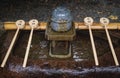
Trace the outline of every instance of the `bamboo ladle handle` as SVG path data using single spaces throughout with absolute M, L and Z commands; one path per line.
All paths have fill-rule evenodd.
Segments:
M 91 28 L 91 26 L 93 23 L 93 19 L 90 17 L 86 17 L 84 20 L 85 25 L 89 27 L 89 31 L 91 43 L 94 57 L 96 67 L 97 66 L 99 65 L 97 54 L 95 45 L 93 36 Z
M 16 21 L 16 23 L 17 29 L 15 34 L 13 38 L 9 47 L 5 56 L 1 65 L 1 67 L 4 67 L 10 54 L 15 42 L 20 29 L 24 28 L 25 24 L 24 20 L 20 20 Z
M 102 17 L 101 19 L 100 17 L 100 23 L 104 26 L 106 34 L 110 48 L 113 56 L 114 60 L 116 66 L 119 66 L 119 63 L 114 49 L 111 38 L 110 37 L 109 32 L 107 28 L 107 26 L 109 23 L 109 19 L 107 18 Z
M 33 19 L 29 21 L 29 24 L 31 28 L 31 32 L 30 33 L 28 42 L 27 46 L 26 53 L 24 58 L 23 67 L 26 67 L 27 62 L 30 49 L 30 44 L 31 46 L 33 32 L 34 28 L 36 28 L 38 25 L 38 20 L 34 19 Z

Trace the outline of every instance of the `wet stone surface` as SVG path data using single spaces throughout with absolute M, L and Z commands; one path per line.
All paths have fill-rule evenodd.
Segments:
M 78 0 L 77 1 L 71 0 L 64 0 L 66 1 L 62 0 L 57 1 L 51 0 L 34 0 L 36 1 L 30 0 L 18 0 L 20 1 L 13 0 L 11 1 L 7 0 L 6 2 L 2 2 L 1 0 L 0 5 L 1 5 L 0 10 L 1 8 L 0 16 L 0 20 L 3 21 L 15 21 L 19 19 L 22 19 L 26 21 L 30 21 L 29 20 L 34 18 L 39 20 L 40 21 L 49 21 L 50 18 L 53 10 L 54 9 L 58 6 L 64 6 L 70 9 L 72 13 L 73 17 L 73 20 L 76 21 L 83 21 L 83 20 L 86 16 L 90 16 L 94 18 L 96 22 L 98 22 L 100 17 L 104 17 L 111 18 L 109 19 L 113 22 L 117 22 L 120 21 L 119 14 L 120 16 L 119 10 L 116 10 L 120 8 L 120 4 L 119 6 L 120 1 L 118 0 L 96 0 L 98 1 L 94 0 L 82 0 L 84 1 Z M 118 17 L 117 19 L 113 19 L 116 17 Z

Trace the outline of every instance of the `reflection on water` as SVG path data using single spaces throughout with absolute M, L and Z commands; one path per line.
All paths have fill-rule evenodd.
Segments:
M 67 78 L 74 76 L 75 76 L 75 78 L 79 76 L 81 78 L 81 77 L 86 78 L 94 78 L 92 77 L 97 76 L 96 78 L 110 77 L 117 78 L 120 74 L 120 67 L 115 67 L 109 66 L 114 64 L 115 63 L 110 60 L 111 58 L 110 56 L 106 57 L 109 59 L 107 60 L 103 58 L 106 58 L 102 56 L 106 56 L 110 52 L 109 47 L 106 41 L 99 39 L 101 38 L 94 37 L 95 39 L 95 44 L 96 46 L 99 59 L 99 61 L 103 61 L 100 64 L 101 67 L 95 67 L 94 64 L 94 60 L 90 42 L 89 35 L 86 35 L 80 32 L 77 32 L 77 34 L 76 38 L 72 43 L 72 48 L 73 54 L 72 52 L 72 57 L 67 59 L 62 59 L 52 58 L 48 55 L 49 45 L 49 40 L 48 42 L 45 38 L 44 32 L 35 31 L 34 33 L 32 42 L 29 56 L 26 68 L 23 68 L 22 65 L 24 57 L 27 44 L 30 31 L 23 31 L 18 39 L 15 47 L 13 51 L 12 52 L 11 57 L 10 57 L 5 69 L 4 70 L 2 74 L 4 75 L 4 72 L 12 73 L 13 77 L 17 77 L 20 76 L 20 78 L 23 76 L 30 76 L 24 78 L 30 78 L 34 77 L 38 78 L 43 76 L 43 77 L 55 76 L 55 78 L 61 78 L 61 76 L 64 78 L 64 76 Z M 101 66 L 102 64 L 105 65 L 107 65 L 107 67 L 103 67 Z M 17 75 L 13 75 L 16 73 L 17 73 Z M 104 45 L 106 46 L 103 46 Z M 59 51 L 59 48 L 58 49 Z
M 72 46 L 73 56 L 69 59 L 66 60 L 82 61 L 90 59 L 93 59 L 93 55 L 91 47 L 90 38 L 89 40 L 89 35 L 85 35 L 81 33 L 78 33 L 76 39 L 72 42 Z M 49 50 L 49 40 L 48 42 L 45 38 L 45 36 L 44 32 L 42 32 L 36 31 L 33 36 L 33 38 L 30 51 L 29 58 L 30 59 L 49 59 L 47 60 L 51 59 L 48 54 Z M 29 33 L 28 31 L 24 31 L 19 35 L 21 36 L 22 34 L 22 37 L 19 38 L 17 42 L 17 45 L 14 51 L 14 55 L 16 56 L 20 56 L 18 57 L 23 58 L 24 56 L 27 44 Z M 102 40 L 98 38 L 94 38 L 96 39 L 95 42 L 97 50 L 98 56 L 101 56 L 109 51 L 109 48 L 108 50 L 109 46 L 108 47 L 107 42 Z M 61 51 L 60 48 L 57 48 L 56 53 Z M 102 46 L 103 44 L 107 46 Z M 52 60 L 54 60 L 53 57 Z M 25 33 L 27 34 L 24 34 Z M 55 59 L 56 61 L 56 58 Z

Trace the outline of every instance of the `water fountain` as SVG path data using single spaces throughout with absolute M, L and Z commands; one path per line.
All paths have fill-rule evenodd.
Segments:
M 51 21 L 48 23 L 45 34 L 48 41 L 49 39 L 50 41 L 50 47 L 49 54 L 51 57 L 60 58 L 66 58 L 71 57 L 72 52 L 71 47 L 71 42 L 74 38 L 76 33 L 75 30 L 75 26 L 73 26 L 74 24 L 72 22 L 72 17 L 69 9 L 68 9 L 64 7 L 59 7 L 57 8 L 53 11 Z M 54 54 L 56 51 L 58 47 L 59 49 L 62 48 L 58 54 Z
M 119 57 L 118 59 L 117 54 L 115 51 L 113 43 L 109 33 L 109 30 L 120 30 L 120 23 L 110 23 L 109 19 L 104 17 L 100 18 L 100 23 L 95 23 L 92 17 L 86 17 L 84 18 L 84 22 L 75 22 L 72 20 L 72 16 L 69 9 L 68 9 L 64 7 L 57 7 L 53 12 L 50 20 L 48 21 L 50 22 L 38 22 L 38 20 L 37 19 L 33 19 L 28 22 L 26 22 L 23 20 L 19 20 L 15 22 L 4 22 L 4 29 L 7 30 L 16 30 L 16 31 L 9 47 L 5 55 L 1 64 L 1 66 L 2 68 L 6 66 L 10 71 L 15 71 L 13 72 L 21 73 L 25 71 L 28 71 L 34 73 L 37 71 L 40 73 L 44 71 L 45 73 L 56 74 L 56 72 L 68 73 L 71 74 L 71 72 L 74 76 L 77 72 L 77 76 L 81 74 L 85 74 L 89 72 L 93 72 L 95 71 L 99 73 L 104 72 L 108 72 L 106 71 L 113 72 L 114 70 L 114 72 L 118 71 L 119 74 Z M 97 39 L 93 36 L 94 32 L 93 30 L 100 30 L 105 31 L 105 36 L 107 36 L 108 44 L 109 44 L 107 47 L 101 46 L 105 48 L 110 48 L 113 61 L 114 67 L 98 67 L 101 66 L 101 60 L 99 50 L 98 52 L 99 49 L 96 44 L 95 39 Z M 24 45 L 26 44 L 28 45 L 24 46 L 19 45 L 16 51 L 15 51 L 16 55 L 19 56 L 20 56 L 19 53 L 20 54 L 25 56 L 19 57 L 18 57 L 14 56 L 14 53 L 12 53 L 16 46 L 14 46 L 17 41 L 17 38 L 21 38 L 22 35 L 27 33 L 23 33 L 23 34 L 19 36 L 18 35 L 20 34 L 17 34 L 27 30 L 31 32 L 29 33 L 28 34 L 28 39 L 29 38 Z M 38 40 L 37 43 L 37 48 L 32 44 L 40 37 L 45 37 L 43 38 L 47 40 L 43 42 L 45 44 L 44 49 L 48 48 L 48 50 L 42 50 L 42 53 L 40 52 L 42 48 L 39 45 Z M 10 54 L 13 54 L 12 56 L 18 59 L 22 59 L 22 66 L 18 64 L 19 65 L 12 64 L 12 63 L 14 60 L 12 62 L 9 60 L 10 56 Z M 82 55 L 84 55 L 85 51 L 83 51 L 86 47 L 86 53 L 89 53 L 88 49 L 89 51 L 92 47 L 91 54 L 95 58 L 90 58 L 90 61 L 88 60 L 89 58 L 88 56 L 84 59 L 81 58 Z M 89 32 L 87 39 L 86 38 L 82 39 L 83 35 L 76 33 L 78 31 L 83 32 L 83 29 L 85 33 L 87 29 Z M 42 29 L 43 33 L 43 36 L 35 33 L 36 31 L 37 30 L 41 30 L 39 31 L 37 31 L 39 33 Z M 82 69 L 82 66 L 84 67 L 85 64 L 87 66 L 92 66 L 94 67 L 90 69 L 84 68 Z M 82 37 L 79 40 L 78 38 L 78 42 L 79 43 L 75 42 L 75 37 L 79 36 L 78 35 Z M 21 49 L 18 49 L 19 47 L 25 48 L 25 54 L 23 51 L 23 54 L 20 52 L 24 50 L 17 51 Z M 33 37 L 33 30 L 34 32 L 34 33 L 37 37 L 37 39 Z M 44 56 L 42 57 L 38 57 L 40 53 Z M 37 58 L 35 59 L 31 59 L 31 56 L 33 56 Z M 61 68 L 58 70 L 52 68 L 57 68 L 57 66 Z M 76 70 L 74 66 L 77 65 L 76 69 L 80 69 L 80 71 Z M 75 51 L 75 48 L 78 47 L 78 51 Z M 110 64 L 112 62 L 108 63 L 110 61 L 109 59 L 107 63 Z M 78 43 L 80 44 L 75 47 L 75 44 L 79 44 Z M 90 41 L 85 41 L 89 39 L 90 36 Z M 33 62 L 31 66 L 30 63 L 30 62 Z M 101 40 L 100 42 L 104 43 L 102 42 L 105 42 Z M 64 67 L 66 67 L 66 70 L 64 70 Z M 85 46 L 82 45 L 87 45 L 87 47 Z M 24 41 L 20 39 L 20 41 Z M 30 52 L 31 53 L 33 54 L 30 55 Z M 103 50 L 104 51 L 103 49 L 101 52 L 101 54 Z M 99 43 L 99 41 L 96 42 Z M 89 44 L 86 43 L 89 42 Z M 33 49 L 32 50 L 32 51 L 29 50 Z M 16 53 L 18 51 L 18 52 L 18 54 L 17 53 Z M 104 63 L 103 61 L 102 64 Z M 83 64 L 84 62 L 84 65 L 82 65 Z M 33 42 L 32 40 L 33 38 Z M 18 42 L 20 44 L 19 41 Z M 83 40 L 83 44 L 82 42 Z M 47 43 L 48 41 L 48 45 Z M 106 64 L 106 60 L 105 63 Z M 95 66 L 94 64 L 95 62 Z

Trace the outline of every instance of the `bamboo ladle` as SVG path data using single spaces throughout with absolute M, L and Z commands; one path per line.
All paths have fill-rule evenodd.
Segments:
M 28 57 L 30 49 L 30 47 L 32 39 L 33 32 L 34 28 L 36 28 L 38 25 L 38 20 L 34 19 L 33 19 L 29 21 L 29 24 L 31 28 L 31 32 L 30 33 L 28 42 L 27 46 L 26 53 L 24 58 L 23 67 L 26 67 Z
M 18 35 L 20 29 L 23 29 L 25 25 L 25 21 L 23 20 L 20 20 L 16 21 L 16 23 L 17 29 L 15 34 L 13 38 L 9 47 L 5 56 L 1 65 L 1 67 L 4 67 L 10 54 L 15 42 Z
M 104 26 L 106 34 L 110 48 L 113 56 L 114 60 L 116 66 L 119 66 L 119 63 L 114 49 L 111 38 L 110 37 L 109 32 L 107 28 L 107 26 L 109 23 L 109 19 L 104 17 L 100 18 L 100 23 Z
M 90 17 L 86 17 L 84 20 L 85 25 L 88 26 L 89 30 L 90 38 L 93 52 L 95 63 L 96 66 L 100 65 L 99 64 L 97 54 L 95 45 L 93 36 L 91 28 L 91 26 L 93 23 L 93 19 Z

